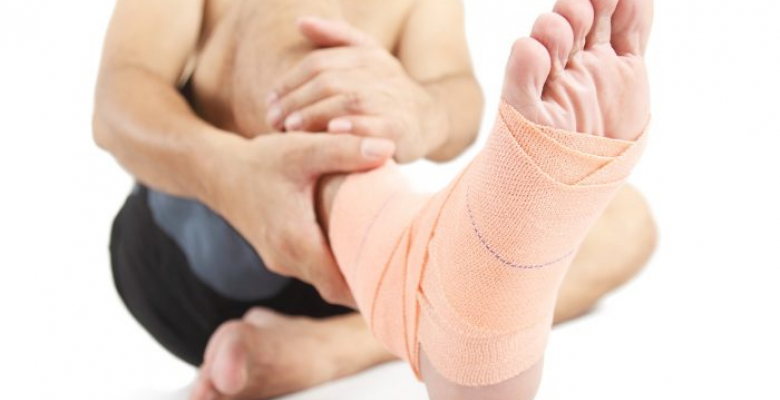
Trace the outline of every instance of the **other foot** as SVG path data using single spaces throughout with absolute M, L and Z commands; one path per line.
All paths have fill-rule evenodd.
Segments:
M 191 400 L 252 400 L 267 399 L 307 389 L 357 372 L 370 366 L 389 359 L 387 355 L 365 337 L 370 334 L 358 315 L 353 315 L 322 320 L 284 316 L 262 308 L 254 308 L 241 321 L 233 321 L 223 324 L 212 337 L 206 351 L 205 360 L 198 379 L 191 393 Z

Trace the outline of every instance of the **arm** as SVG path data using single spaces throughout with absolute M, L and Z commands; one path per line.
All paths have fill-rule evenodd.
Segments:
M 416 2 L 403 33 L 398 50 L 398 57 L 412 79 L 420 83 L 426 91 L 440 107 L 445 116 L 446 125 L 442 127 L 443 139 L 428 152 L 427 158 L 436 161 L 446 161 L 455 157 L 465 150 L 475 139 L 478 133 L 483 107 L 483 96 L 474 75 L 466 39 L 463 6 L 461 0 L 424 0 Z
M 94 121 L 94 137 L 99 146 L 109 151 L 135 177 L 149 186 L 169 193 L 198 199 L 227 220 L 262 255 L 267 267 L 274 272 L 315 283 L 323 297 L 332 302 L 352 304 L 351 297 L 316 220 L 313 201 L 318 177 L 324 174 L 359 171 L 382 165 L 394 152 L 394 144 L 386 140 L 361 138 L 348 135 L 267 135 L 249 140 L 216 128 L 199 119 L 176 89 L 176 84 L 188 59 L 194 50 L 201 26 L 203 1 L 183 0 L 119 0 L 107 37 L 97 88 Z
M 215 166 L 209 163 L 222 144 L 235 139 L 231 135 L 217 129 L 198 118 L 175 87 L 190 56 L 194 52 L 201 26 L 203 1 L 183 0 L 158 1 L 154 0 L 119 0 L 106 37 L 104 51 L 96 90 L 93 126 L 94 139 L 98 145 L 111 153 L 136 178 L 148 185 L 168 193 L 205 200 L 212 187 Z

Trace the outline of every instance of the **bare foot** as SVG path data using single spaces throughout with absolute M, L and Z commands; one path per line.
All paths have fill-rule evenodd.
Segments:
M 504 99 L 532 122 L 562 129 L 626 140 L 633 140 L 642 132 L 649 120 L 649 89 L 644 57 L 653 19 L 653 0 L 558 0 L 553 12 L 541 15 L 536 22 L 530 38 L 522 38 L 515 43 L 508 67 L 504 90 Z
M 191 395 L 191 400 L 254 400 L 267 399 L 313 387 L 329 381 L 353 374 L 377 364 L 393 359 L 371 335 L 358 314 L 318 320 L 301 317 L 289 317 L 261 308 L 254 308 L 242 320 L 225 323 L 212 337 L 206 351 L 204 364 Z

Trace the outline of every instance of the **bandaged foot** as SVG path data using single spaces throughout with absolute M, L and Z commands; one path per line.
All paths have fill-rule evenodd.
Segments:
M 504 92 L 496 121 L 485 148 L 462 174 L 443 191 L 434 195 L 414 194 L 393 165 L 345 179 L 334 201 L 329 230 L 333 250 L 361 311 L 375 334 L 392 352 L 408 361 L 418 375 L 421 349 L 440 375 L 462 386 L 484 386 L 500 383 L 527 371 L 542 360 L 552 322 L 556 296 L 565 273 L 585 235 L 629 175 L 644 149 L 649 113 L 648 85 L 643 57 L 652 20 L 652 0 L 560 0 L 553 13 L 540 16 L 530 37 L 516 41 L 508 64 Z

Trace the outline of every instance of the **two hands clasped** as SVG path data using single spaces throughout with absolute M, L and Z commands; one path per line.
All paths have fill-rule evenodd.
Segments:
M 355 303 L 337 266 L 316 215 L 316 190 L 320 176 L 363 171 L 381 166 L 392 157 L 402 164 L 419 159 L 443 144 L 447 130 L 446 113 L 422 87 L 408 76 L 399 61 L 371 38 L 345 23 L 304 17 L 299 23 L 299 30 L 317 48 L 284 76 L 268 96 L 266 117 L 269 125 L 280 132 L 238 143 L 226 152 L 226 159 L 220 162 L 222 175 L 214 194 L 213 208 L 224 215 L 261 255 L 267 267 L 275 273 L 300 279 L 314 285 L 328 302 L 348 305 Z

